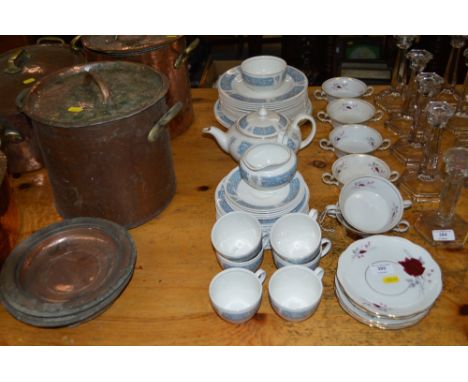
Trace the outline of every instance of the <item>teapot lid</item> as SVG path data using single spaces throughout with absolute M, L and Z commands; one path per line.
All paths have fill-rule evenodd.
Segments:
M 262 106 L 259 110 L 248 114 L 240 118 L 238 122 L 238 127 L 242 133 L 252 137 L 258 137 L 265 138 L 275 136 L 281 131 L 287 129 L 288 121 L 286 117 L 276 112 L 268 110 Z

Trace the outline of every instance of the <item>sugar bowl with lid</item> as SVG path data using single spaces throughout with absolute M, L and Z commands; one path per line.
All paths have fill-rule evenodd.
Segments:
M 231 154 L 234 159 L 238 161 L 249 147 L 262 142 L 273 142 L 282 144 L 287 146 L 296 152 L 310 144 L 314 137 L 316 132 L 316 123 L 313 117 L 307 114 L 300 114 L 291 122 L 282 114 L 261 107 L 258 111 L 253 112 L 243 116 L 226 132 L 214 127 L 208 127 L 203 129 L 203 133 L 212 135 L 223 150 Z M 308 120 L 311 124 L 311 130 L 305 139 L 301 138 L 300 123 Z

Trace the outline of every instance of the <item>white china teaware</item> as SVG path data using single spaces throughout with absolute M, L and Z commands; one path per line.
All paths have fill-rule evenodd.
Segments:
M 352 179 L 360 176 L 373 175 L 380 176 L 394 182 L 399 179 L 400 175 L 397 171 L 391 171 L 388 165 L 382 160 L 372 155 L 360 154 L 348 154 L 337 159 L 332 166 L 331 173 L 322 173 L 322 181 L 327 184 L 341 186 Z
M 254 90 L 261 91 L 278 89 L 277 88 L 281 85 L 285 78 L 287 65 L 283 59 L 275 56 L 257 56 L 249 58 L 243 61 L 240 66 L 240 71 L 242 75 L 242 78 L 246 85 Z
M 236 324 L 240 324 L 246 322 L 254 316 L 258 310 L 261 302 L 262 294 L 262 285 L 266 277 L 265 271 L 261 269 L 254 273 L 248 270 L 240 268 L 229 268 L 217 274 L 212 280 L 209 287 L 209 297 L 213 307 L 217 314 L 226 321 Z
M 384 113 L 380 110 L 377 111 L 375 107 L 370 103 L 364 100 L 357 98 L 339 98 L 328 103 L 326 110 L 326 112 L 320 111 L 316 114 L 320 121 L 330 123 L 335 128 L 348 124 L 364 124 L 367 122 L 380 120 Z
M 236 261 L 230 260 L 226 258 L 218 253 L 216 255 L 218 262 L 222 269 L 227 269 L 236 267 L 239 268 L 243 268 L 249 270 L 253 272 L 257 271 L 260 267 L 262 263 L 264 256 L 264 250 L 262 246 L 259 252 L 252 258 L 248 260 L 244 261 Z
M 270 279 L 268 287 L 270 301 L 273 308 L 279 316 L 288 321 L 299 321 L 307 319 L 314 313 L 318 306 L 323 292 L 322 279 L 324 273 L 323 269 L 319 267 L 314 270 L 298 265 L 289 265 L 276 270 Z
M 370 85 L 369 87 L 362 81 L 355 78 L 347 77 L 335 77 L 327 80 L 323 83 L 320 90 L 315 90 L 313 94 L 319 100 L 326 100 L 330 102 L 338 98 L 356 98 L 369 96 L 373 94 L 374 89 Z
M 216 253 L 228 260 L 240 262 L 247 261 L 258 255 L 262 247 L 262 231 L 260 223 L 255 217 L 248 213 L 243 211 L 234 211 L 219 218 L 214 225 L 211 232 L 211 240 Z
M 275 253 L 272 252 L 272 255 L 274 263 L 277 269 L 290 265 L 301 265 L 313 270 L 314 270 L 319 266 L 321 259 L 322 258 L 326 256 L 329 252 L 330 251 L 320 251 L 318 255 L 316 255 L 314 259 L 309 262 L 301 264 L 298 264 L 290 263 L 286 261 Z
M 361 232 L 369 234 L 383 233 L 391 230 L 401 224 L 404 208 L 408 208 L 413 204 L 408 200 L 404 201 L 398 189 L 389 180 L 376 176 L 363 176 L 351 180 L 342 187 L 340 192 L 338 204 L 335 206 L 327 206 L 326 209 L 329 213 L 335 210 L 342 214 L 347 223 Z
M 266 109 L 263 106 L 259 111 L 253 112 L 243 116 L 226 133 L 215 127 L 209 127 L 202 129 L 203 133 L 211 135 L 215 138 L 220 147 L 231 155 L 238 162 L 248 148 L 258 143 L 267 142 L 281 143 L 289 147 L 295 152 L 305 147 L 310 144 L 314 137 L 316 132 L 316 124 L 314 118 L 307 114 L 300 114 L 290 123 L 288 119 L 283 115 Z M 304 139 L 302 139 L 299 124 L 306 120 L 311 122 L 311 129 L 309 135 Z
M 273 225 L 270 232 L 270 243 L 273 254 L 292 264 L 304 264 L 310 262 L 322 253 L 323 257 L 331 248 L 331 240 L 322 237 L 320 226 L 317 222 L 318 215 L 317 210 L 313 209 L 308 214 L 296 213 L 287 214 L 280 217 Z
M 241 176 L 244 181 L 251 186 L 258 189 L 276 189 L 286 185 L 292 181 L 296 173 L 297 167 L 297 159 L 295 153 L 288 147 L 278 143 L 260 143 L 249 148 L 240 159 L 239 166 Z
M 322 139 L 319 141 L 319 145 L 323 150 L 334 151 L 338 158 L 350 154 L 370 154 L 377 150 L 381 151 L 386 150 L 391 146 L 391 141 L 388 139 L 383 139 L 380 133 L 375 129 L 365 125 L 355 124 L 344 125 L 332 130 L 329 134 L 329 139 Z

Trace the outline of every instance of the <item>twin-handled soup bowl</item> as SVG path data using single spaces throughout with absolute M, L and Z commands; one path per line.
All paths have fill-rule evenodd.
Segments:
M 383 115 L 382 111 L 378 110 L 370 103 L 364 100 L 357 98 L 339 98 L 328 103 L 326 110 L 326 112 L 320 111 L 316 114 L 320 121 L 330 123 L 335 128 L 348 124 L 364 124 L 367 122 L 377 121 L 381 119 Z
M 322 173 L 322 181 L 327 184 L 341 186 L 350 180 L 357 177 L 369 175 L 379 176 L 394 182 L 399 179 L 400 175 L 397 171 L 391 171 L 388 165 L 382 160 L 372 155 L 360 154 L 348 154 L 337 159 L 332 166 L 332 173 Z
M 257 56 L 249 58 L 243 61 L 240 66 L 240 70 L 242 77 L 247 86 L 254 90 L 263 91 L 273 90 L 279 87 L 284 80 L 286 75 L 287 63 L 282 59 L 278 57 L 265 55 L 263 56 Z
M 327 80 L 322 84 L 322 89 L 314 91 L 314 96 L 319 100 L 326 100 L 329 102 L 339 98 L 356 98 L 370 96 L 374 90 L 371 86 L 368 87 L 364 82 L 355 78 L 347 77 L 335 77 Z
M 381 134 L 375 129 L 365 125 L 355 124 L 350 125 L 344 125 L 332 130 L 329 135 L 329 139 L 321 139 L 319 142 L 319 146 L 324 150 L 334 151 L 337 157 L 341 157 L 350 154 L 370 154 L 377 150 L 385 150 L 389 148 L 391 144 L 390 139 L 383 139 Z
M 240 268 L 231 268 L 218 273 L 212 280 L 209 287 L 209 297 L 214 309 L 220 317 L 231 323 L 240 324 L 249 320 L 255 315 L 259 308 L 262 296 L 262 285 L 266 277 L 265 271 L 261 269 L 254 273 L 248 270 Z
M 257 189 L 275 189 L 287 185 L 295 176 L 297 168 L 297 159 L 293 150 L 286 146 L 279 143 L 263 143 L 252 146 L 243 155 L 239 163 L 240 174 L 243 180 L 251 186 Z
M 340 192 L 339 199 L 337 206 L 328 206 L 327 210 L 332 213 L 334 209 L 343 216 L 347 223 L 362 233 L 371 234 L 377 234 L 387 232 L 402 224 L 403 210 L 411 206 L 411 201 L 404 201 L 398 189 L 389 180 L 376 176 L 362 176 L 351 180 L 343 186 Z
M 288 321 L 299 321 L 304 320 L 311 316 L 318 307 L 323 292 L 322 279 L 324 271 L 319 267 L 313 270 L 301 265 L 290 265 L 277 269 L 270 279 L 268 288 L 271 305 L 279 316 Z

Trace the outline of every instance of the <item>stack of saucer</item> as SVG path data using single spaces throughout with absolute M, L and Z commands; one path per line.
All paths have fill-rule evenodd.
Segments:
M 401 329 L 414 325 L 427 315 L 441 292 L 442 288 L 441 270 L 438 265 L 425 249 L 403 238 L 379 235 L 355 241 L 340 255 L 335 280 L 336 295 L 340 304 L 345 311 L 357 320 L 370 326 L 385 329 Z
M 218 184 L 215 194 L 215 199 L 217 218 L 233 211 L 244 211 L 254 216 L 261 224 L 265 249 L 270 247 L 268 237 L 271 227 L 284 214 L 295 212 L 308 213 L 309 190 L 302 176 L 297 170 L 297 160 L 293 151 L 286 146 L 275 143 L 264 143 L 249 148 L 242 157 L 239 166 L 235 168 Z
M 220 76 L 218 83 L 219 98 L 215 104 L 214 111 L 217 120 L 223 126 L 229 128 L 242 116 L 251 112 L 259 110 L 262 106 L 269 110 L 273 110 L 283 114 L 292 120 L 299 114 L 304 113 L 311 114 L 312 106 L 307 94 L 308 84 L 307 76 L 299 70 L 286 64 L 281 58 L 270 56 L 257 56 L 246 60 L 239 66 L 230 69 Z

